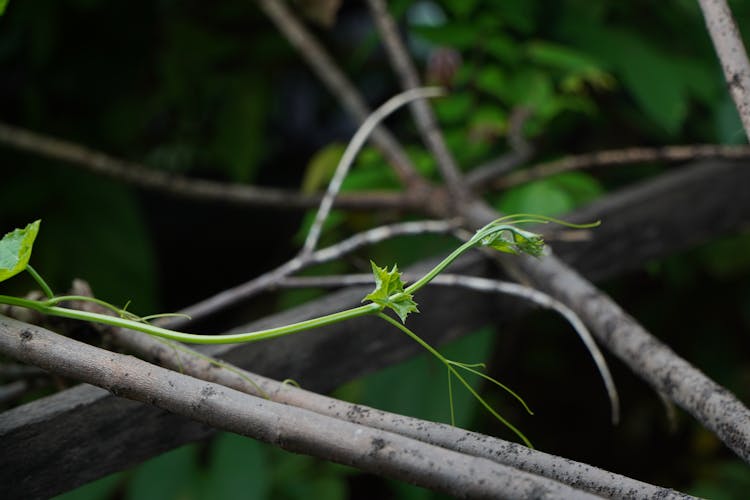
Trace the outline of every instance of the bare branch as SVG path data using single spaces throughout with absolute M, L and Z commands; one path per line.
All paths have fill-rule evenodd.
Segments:
M 203 380 L 215 382 L 249 394 L 259 395 L 259 390 L 273 401 L 305 409 L 334 418 L 402 435 L 451 450 L 491 460 L 504 465 L 547 477 L 589 492 L 614 498 L 634 497 L 645 498 L 688 498 L 671 490 L 657 487 L 587 465 L 529 449 L 521 445 L 444 424 L 429 422 L 341 401 L 272 380 L 234 367 L 230 370 L 223 361 L 219 365 L 202 354 L 182 345 L 177 353 L 159 340 L 141 333 L 118 330 L 114 334 L 115 341 L 121 346 L 133 351 L 148 360 L 159 362 L 174 370 L 183 370 L 187 374 Z
M 373 112 L 362 124 L 350 141 L 338 164 L 307 236 L 300 254 L 305 259 L 316 247 L 323 225 L 329 214 L 334 201 L 349 170 L 355 159 L 368 137 L 378 125 L 384 119 L 406 103 L 414 100 L 443 95 L 443 91 L 438 88 L 415 88 L 398 94 L 387 101 Z
M 593 331 L 598 340 L 659 392 L 666 395 L 719 437 L 726 445 L 746 461 L 750 462 L 750 411 L 730 392 L 716 383 L 653 336 L 632 317 L 626 313 L 608 296 L 552 255 L 548 255 L 538 262 L 523 258 L 522 269 L 535 285 L 551 294 L 576 312 Z
M 626 363 L 634 372 L 691 414 L 715 434 L 731 449 L 746 461 L 750 461 L 750 411 L 730 392 L 716 383 L 653 336 L 608 296 L 551 253 L 540 259 L 517 255 L 510 259 L 503 255 L 496 256 L 507 270 L 521 281 L 544 291 L 570 308 L 590 327 L 598 341 Z M 483 203 L 476 203 L 466 211 L 471 223 L 479 227 L 497 218 L 498 213 Z
M 0 438 L 9 452 L 0 455 L 0 480 L 10 497 L 29 497 L 21 492 L 34 492 L 35 497 L 49 497 L 188 442 L 207 437 L 211 429 L 154 409 L 116 398 L 96 388 L 82 385 L 0 414 Z M 750 170 L 734 162 L 712 161 L 673 171 L 610 195 L 570 216 L 570 220 L 582 222 L 602 218 L 607 223 L 591 233 L 592 239 L 577 243 L 557 245 L 558 253 L 588 276 L 603 280 L 652 260 L 737 230 L 747 224 L 750 213 L 750 197 L 744 196 L 750 180 Z M 294 338 L 280 338 L 268 344 L 222 346 L 209 350 L 234 362 L 278 378 L 290 377 L 304 382 L 306 387 L 327 392 L 345 380 L 400 360 L 415 352 L 405 338 L 386 334 L 385 326 L 372 321 L 331 328 Z M 415 318 L 415 327 L 435 343 L 447 341 L 491 319 L 495 301 L 480 297 L 475 300 L 461 300 L 461 292 L 450 289 L 441 291 L 427 288 L 421 301 L 430 301 L 433 314 Z M 358 298 L 366 289 L 335 292 L 312 303 L 242 327 L 247 330 L 288 323 L 358 305 Z M 490 272 L 485 260 L 470 254 L 455 264 L 460 272 L 479 275 Z M 513 317 L 521 308 L 509 305 L 502 313 Z M 423 263 L 425 270 L 436 263 Z M 733 200 L 729 210 L 725 200 Z M 111 449 L 122 450 L 113 455 Z
M 396 236 L 432 233 L 445 233 L 454 230 L 457 226 L 457 221 L 419 221 L 393 224 L 379 227 L 359 233 L 339 243 L 309 254 L 301 254 L 271 271 L 237 286 L 225 290 L 213 296 L 196 303 L 179 312 L 193 319 L 199 319 L 236 304 L 270 288 L 281 279 L 307 267 L 334 260 L 363 246 L 385 240 Z M 174 329 L 186 324 L 188 320 L 181 318 L 171 318 L 168 323 Z
M 123 397 L 147 403 L 221 429 L 245 435 L 295 452 L 309 454 L 409 482 L 455 496 L 478 498 L 597 498 L 592 495 L 552 480 L 495 463 L 489 460 L 454 452 L 395 434 L 331 418 L 309 411 L 255 397 L 218 384 L 202 381 L 147 363 L 136 358 L 106 351 L 9 318 L 0 317 L 0 352 L 63 375 L 97 385 Z
M 449 191 L 457 202 L 466 197 L 468 192 L 462 176 L 453 156 L 450 152 L 438 127 L 436 118 L 432 109 L 426 101 L 416 101 L 411 104 L 412 113 L 423 140 L 433 155 Z M 405 90 L 420 87 L 420 79 L 406 48 L 399 35 L 396 24 L 389 12 L 385 0 L 367 0 L 372 14 L 390 58 L 391 64 L 401 81 L 401 87 Z
M 726 159 L 743 159 L 750 158 L 750 146 L 736 146 L 714 145 L 681 145 L 652 148 L 644 147 L 638 147 L 600 151 L 578 155 L 569 156 L 535 165 L 527 169 L 521 170 L 490 182 L 490 177 L 484 177 L 485 185 L 476 182 L 471 184 L 481 190 L 493 189 L 505 189 L 528 182 L 568 171 L 599 167 L 624 165 L 638 163 L 659 161 L 666 162 L 680 162 L 694 160 L 715 158 Z
M 267 206 L 279 209 L 303 209 L 315 207 L 320 203 L 321 197 L 316 195 L 307 195 L 296 191 L 193 179 L 184 176 L 151 169 L 141 164 L 119 159 L 81 145 L 37 133 L 0 122 L 0 142 L 24 151 L 69 163 L 92 173 L 112 178 L 136 186 L 194 200 L 218 202 L 249 206 Z M 363 210 L 388 208 L 405 209 L 414 208 L 414 201 L 404 194 L 385 192 L 361 192 L 354 195 L 344 195 L 338 198 L 336 205 L 342 208 Z
M 716 51 L 722 66 L 726 82 L 742 121 L 747 137 L 750 138 L 750 63 L 741 36 L 726 0 L 698 0 Z
M 359 123 L 363 123 L 371 112 L 360 93 L 313 35 L 308 32 L 292 11 L 288 9 L 284 1 L 276 0 L 258 0 L 259 6 L 307 62 L 320 80 L 329 90 L 332 95 L 340 100 L 345 110 Z M 382 125 L 373 131 L 372 141 L 385 157 L 403 183 L 409 188 L 422 187 L 424 181 L 399 143 Z

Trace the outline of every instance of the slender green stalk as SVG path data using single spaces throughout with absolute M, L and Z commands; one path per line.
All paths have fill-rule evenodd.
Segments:
M 446 366 L 449 372 L 449 376 L 455 376 L 466 388 L 492 415 L 520 438 L 528 447 L 533 448 L 532 444 L 522 432 L 503 417 L 486 402 L 461 375 L 454 367 L 454 362 L 446 358 L 435 349 L 404 325 L 382 312 L 378 312 L 377 316 L 391 324 L 406 334 L 422 346 Z M 531 413 L 525 402 L 514 392 L 500 384 L 500 386 L 504 388 L 521 402 L 526 409 Z M 452 398 L 451 396 L 451 410 L 452 424 L 454 424 L 455 419 L 453 411 Z M 476 373 L 476 371 L 468 368 L 459 363 L 455 365 Z M 485 377 L 496 383 L 500 383 L 489 377 Z
M 495 225 L 491 223 L 480 230 L 468 241 L 461 245 L 450 254 L 425 275 L 404 290 L 409 293 L 414 293 L 427 284 L 436 276 L 441 273 L 444 269 L 459 257 L 463 253 L 481 243 L 483 239 L 490 235 L 505 231 L 513 231 L 518 229 L 510 225 Z
M 448 367 L 458 379 L 465 387 L 485 408 L 489 412 L 515 434 L 530 448 L 534 449 L 533 445 L 527 437 L 517 428 L 507 420 L 500 415 L 494 408 L 486 402 L 462 376 L 452 367 Z
M 143 318 L 140 318 L 136 315 L 127 311 L 125 308 L 120 308 L 100 299 L 93 297 L 77 295 L 66 295 L 62 296 L 52 297 L 42 303 L 48 306 L 55 306 L 64 302 L 88 302 L 96 304 L 113 312 L 122 318 L 143 322 Z
M 449 399 L 450 417 L 451 425 L 455 427 L 455 416 L 454 405 L 452 385 L 452 374 L 450 370 L 447 370 L 448 384 L 448 395 Z
M 8 296 L 0 295 L 0 303 L 29 308 L 50 315 L 86 321 L 91 321 L 103 324 L 135 330 L 159 337 L 182 342 L 200 344 L 215 344 L 248 342 L 268 339 L 320 327 L 353 318 L 359 317 L 379 311 L 380 306 L 372 303 L 343 311 L 280 327 L 245 333 L 214 335 L 206 335 L 192 334 L 174 331 L 138 321 L 101 314 L 58 307 L 48 305 L 44 302 Z
M 499 387 L 511 395 L 521 403 L 524 408 L 530 415 L 534 414 L 523 398 L 522 398 L 514 391 L 494 378 L 473 368 L 469 365 L 448 360 L 448 363 L 453 366 L 457 366 L 486 380 Z
M 37 283 L 40 287 L 44 293 L 46 297 L 50 299 L 54 297 L 54 294 L 49 286 L 46 282 L 37 272 L 30 264 L 27 264 L 25 269 L 32 277 Z
M 449 256 L 444 259 L 424 276 L 406 288 L 405 291 L 413 294 L 427 284 L 463 253 L 476 245 L 479 241 L 474 241 L 474 237 L 472 239 L 462 245 L 452 252 Z

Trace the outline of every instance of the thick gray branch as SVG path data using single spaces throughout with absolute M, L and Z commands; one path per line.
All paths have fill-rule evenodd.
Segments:
M 750 138 L 750 63 L 737 26 L 726 0 L 699 0 L 711 39 L 721 63 L 727 85 L 740 115 L 747 137 Z
M 41 328 L 0 316 L 0 351 L 4 354 L 65 376 L 81 380 L 106 389 L 116 395 L 150 404 L 218 428 L 251 437 L 295 452 L 309 454 L 405 481 L 461 498 L 597 498 L 592 495 L 546 478 L 517 470 L 489 460 L 444 449 L 396 434 L 323 416 L 317 413 L 252 396 L 218 384 L 203 381 L 156 366 L 132 357 L 114 353 L 72 340 Z
M 513 259 L 507 265 L 518 269 L 525 280 L 559 300 L 575 311 L 591 329 L 599 341 L 628 365 L 633 371 L 692 415 L 707 428 L 713 431 L 725 444 L 746 461 L 750 461 L 750 411 L 737 398 L 678 355 L 648 332 L 632 317 L 626 313 L 608 296 L 555 256 L 551 255 L 540 259 L 527 258 Z M 681 191 L 676 198 L 679 202 L 698 204 L 711 193 L 714 197 L 727 199 L 724 191 L 713 183 L 692 193 Z M 469 214 L 475 225 L 481 225 L 497 217 L 497 213 L 483 205 L 475 205 L 475 210 Z M 646 239 L 655 239 L 658 235 L 647 232 L 648 224 L 632 227 L 634 244 L 623 248 L 630 249 L 644 244 Z M 690 231 L 695 221 L 677 210 L 687 227 L 685 231 Z M 660 184 L 658 180 L 652 188 L 652 194 Z M 664 208 L 675 211 L 675 205 Z M 718 172 L 713 172 L 713 178 L 718 178 Z M 725 206 L 725 210 L 737 209 Z
M 424 421 L 334 399 L 238 369 L 218 366 L 199 353 L 185 348 L 175 352 L 170 346 L 144 333 L 121 331 L 114 332 L 116 342 L 148 360 L 157 361 L 174 370 L 181 370 L 185 373 L 200 379 L 219 383 L 249 394 L 260 395 L 258 388 L 273 401 L 307 409 L 316 413 L 402 435 L 458 452 L 488 459 L 504 465 L 547 477 L 592 493 L 612 498 L 687 498 L 687 496 L 597 468 L 530 449 L 521 445 L 444 424 Z
M 37 496 L 49 497 L 112 472 L 123 469 L 182 444 L 207 437 L 212 432 L 211 428 L 154 408 L 118 398 L 97 388 L 82 385 L 0 414 L 0 440 L 6 448 L 0 456 L 0 482 Z M 669 255 L 750 224 L 750 170 L 745 165 L 713 161 L 674 171 L 610 195 L 567 218 L 576 221 L 604 220 L 604 224 L 590 233 L 591 239 L 555 244 L 556 252 L 590 279 L 602 280 L 641 266 L 644 261 Z M 416 346 L 377 322 L 359 321 L 347 325 L 251 345 L 221 346 L 211 352 L 237 365 L 274 378 L 293 378 L 314 391 L 328 391 L 352 378 L 399 361 L 417 352 Z M 494 320 L 498 304 L 484 296 L 427 288 L 420 292 L 420 305 L 431 313 L 415 316 L 413 327 L 437 345 Z M 242 327 L 244 331 L 291 323 L 357 305 L 370 288 L 342 290 L 303 306 Z M 478 253 L 459 260 L 450 269 L 454 272 L 483 275 L 491 272 L 485 260 Z M 518 302 L 502 308 L 504 318 L 512 317 Z

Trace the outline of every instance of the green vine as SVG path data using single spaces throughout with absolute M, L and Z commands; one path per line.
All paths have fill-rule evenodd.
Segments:
M 484 368 L 484 364 L 469 364 L 447 359 L 405 325 L 408 315 L 419 312 L 414 295 L 463 253 L 477 246 L 489 247 L 505 253 L 539 256 L 543 254 L 544 242 L 539 234 L 519 228 L 517 224 L 532 223 L 540 224 L 552 222 L 574 228 L 594 228 L 598 223 L 579 225 L 543 216 L 528 214 L 518 214 L 503 217 L 489 223 L 414 283 L 405 288 L 396 264 L 390 271 L 371 262 L 376 288 L 363 298 L 364 305 L 300 322 L 273 328 L 244 333 L 213 335 L 190 334 L 160 327 L 149 323 L 153 319 L 171 314 L 160 314 L 141 317 L 127 310 L 127 306 L 120 308 L 98 298 L 74 295 L 55 296 L 48 284 L 29 264 L 32 247 L 41 225 L 38 220 L 21 229 L 17 229 L 5 235 L 0 242 L 0 283 L 24 271 L 28 272 L 44 292 L 46 297 L 43 301 L 0 294 L 0 303 L 32 309 L 44 314 L 97 323 L 134 330 L 172 341 L 201 344 L 238 343 L 255 341 L 283 336 L 367 315 L 374 315 L 389 323 L 413 339 L 444 365 L 448 373 L 448 389 L 451 423 L 455 423 L 452 382 L 454 378 L 470 392 L 485 409 L 517 435 L 528 447 L 533 446 L 524 434 L 504 418 L 481 397 L 465 379 L 461 371 L 475 375 L 501 388 L 520 402 L 529 414 L 533 414 L 521 397 L 500 382 L 477 369 Z M 72 301 L 92 302 L 112 312 L 115 316 L 63 307 L 62 303 Z M 383 312 L 388 308 L 399 317 L 400 322 Z

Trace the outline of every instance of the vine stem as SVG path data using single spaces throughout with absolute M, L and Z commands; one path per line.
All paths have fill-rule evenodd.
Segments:
M 45 295 L 49 299 L 51 299 L 55 296 L 50 287 L 46 282 L 33 267 L 29 264 L 27 264 L 25 269 L 32 277 L 37 283 L 40 287 Z
M 9 296 L 0 295 L 0 303 L 23 307 L 38 311 L 49 315 L 94 322 L 135 330 L 166 339 L 195 344 L 216 344 L 248 342 L 268 339 L 320 327 L 353 318 L 359 317 L 379 311 L 380 306 L 373 303 L 292 324 L 274 328 L 245 333 L 213 335 L 202 335 L 174 331 L 138 321 L 96 313 L 71 309 L 49 305 L 45 302 Z
M 474 397 L 478 401 L 497 419 L 521 439 L 531 449 L 535 448 L 528 438 L 517 428 L 514 425 L 504 418 L 486 402 L 455 368 L 454 365 L 464 367 L 446 358 L 438 351 L 404 325 L 382 312 L 378 312 L 377 316 L 394 326 L 410 337 L 446 366 L 449 376 L 455 376 L 461 383 Z M 501 385 L 504 388 L 512 395 L 522 403 L 528 411 L 528 407 L 521 397 L 506 387 Z M 454 419 L 454 412 L 452 404 L 452 388 L 451 390 L 451 418 Z M 482 376 L 495 382 L 491 377 Z

